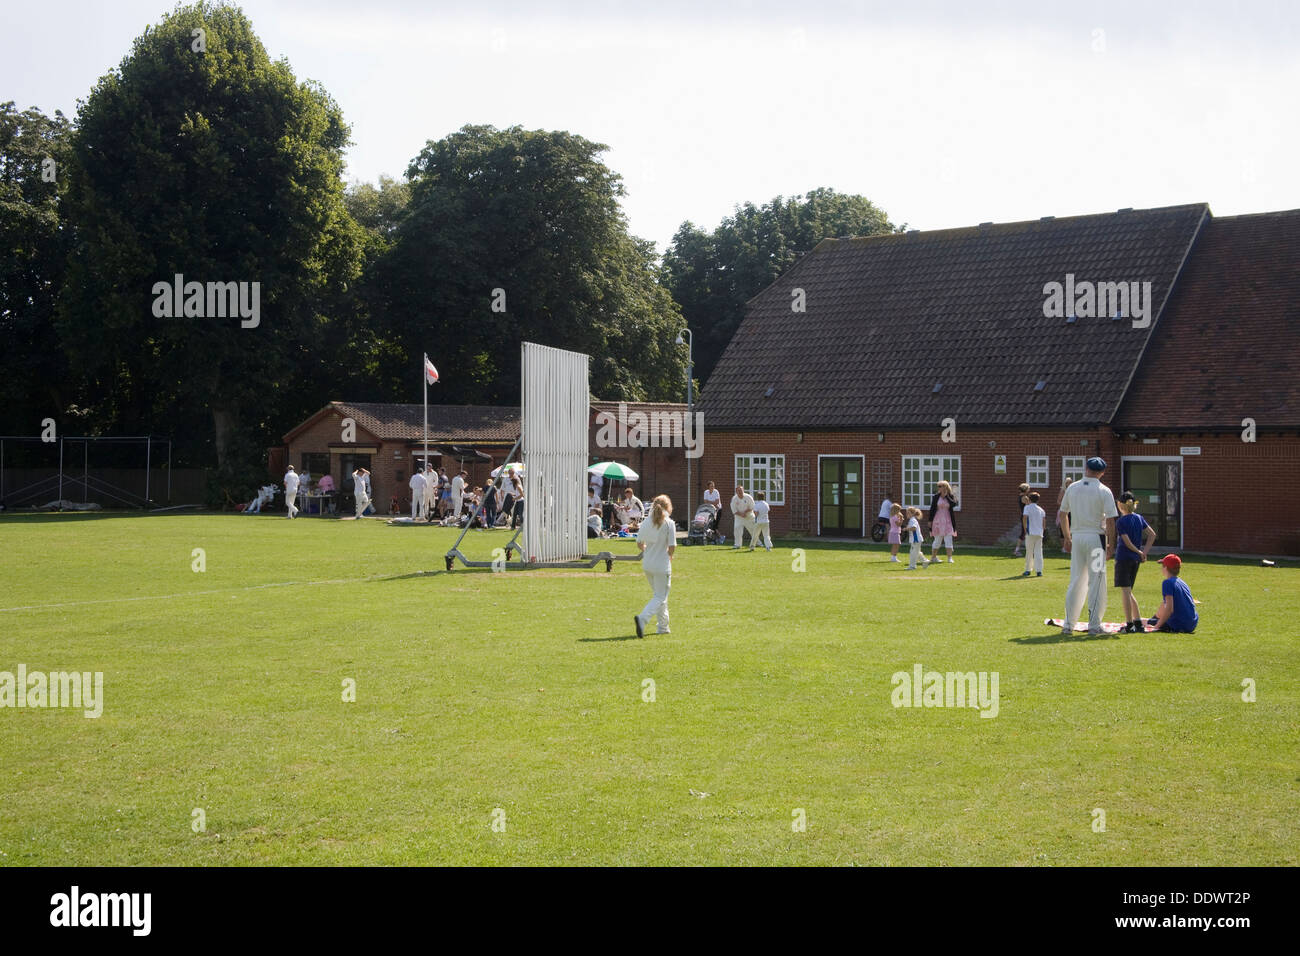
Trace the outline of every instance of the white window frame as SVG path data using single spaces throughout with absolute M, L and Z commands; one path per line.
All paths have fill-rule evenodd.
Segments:
M 962 509 L 961 480 L 961 455 L 902 455 L 902 503 L 904 508 L 915 507 L 927 510 L 933 494 L 933 487 L 938 480 L 947 480 L 953 488 L 957 501 L 956 512 Z M 916 462 L 912 470 L 916 473 L 916 480 L 909 479 L 909 462 Z M 910 495 L 914 492 L 923 495 L 922 500 L 912 500 Z M 955 461 L 955 481 L 950 467 Z M 909 491 L 911 484 L 917 487 Z
M 1050 488 L 1050 455 L 1042 455 L 1040 456 L 1026 456 L 1026 483 L 1032 488 Z M 1041 482 L 1036 482 L 1033 476 L 1036 471 L 1042 474 Z
M 1066 478 L 1073 480 L 1079 480 L 1085 476 L 1085 466 L 1087 456 L 1062 456 L 1061 477 L 1062 484 Z M 1077 466 L 1072 464 L 1077 461 Z
M 734 459 L 734 485 L 742 485 L 750 495 L 762 490 L 769 505 L 775 507 L 784 506 L 784 480 L 785 454 L 752 454 L 735 454 Z M 754 466 L 757 460 L 763 462 L 758 471 Z

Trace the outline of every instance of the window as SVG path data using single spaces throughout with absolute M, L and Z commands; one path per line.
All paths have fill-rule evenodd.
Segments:
M 302 473 L 310 473 L 315 480 L 329 472 L 330 458 L 329 453 L 302 453 L 301 458 Z
M 1046 488 L 1050 486 L 1049 476 L 1050 460 L 1049 456 L 1031 456 L 1026 458 L 1026 482 L 1032 488 Z
M 1062 458 L 1062 483 L 1065 479 L 1078 480 L 1084 477 L 1085 471 L 1085 456 L 1067 456 Z
M 903 507 L 928 508 L 934 493 L 934 486 L 940 480 L 948 480 L 958 501 L 957 510 L 961 510 L 960 479 L 960 456 L 903 456 Z
M 775 506 L 784 506 L 784 475 L 785 455 L 735 455 L 735 483 L 743 486 L 748 494 L 752 495 L 760 491 L 764 493 L 768 504 Z

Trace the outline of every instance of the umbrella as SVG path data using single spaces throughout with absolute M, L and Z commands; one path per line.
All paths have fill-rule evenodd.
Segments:
M 513 469 L 517 475 L 523 475 L 525 468 L 524 463 L 516 462 L 503 464 L 491 472 L 491 477 L 496 478 L 507 471 Z
M 599 475 L 608 480 L 634 481 L 639 479 L 639 474 L 627 466 L 614 462 L 603 462 L 592 465 L 588 469 L 589 473 Z

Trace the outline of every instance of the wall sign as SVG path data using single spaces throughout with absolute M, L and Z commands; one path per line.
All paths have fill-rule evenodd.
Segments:
M 1201 454 L 1201 448 L 1198 446 L 1186 446 L 1180 447 L 1179 451 L 1180 455 L 1187 456 L 1195 456 Z
M 1004 475 L 1007 473 L 1007 463 L 1005 455 L 1000 454 L 995 456 L 994 465 L 995 474 Z

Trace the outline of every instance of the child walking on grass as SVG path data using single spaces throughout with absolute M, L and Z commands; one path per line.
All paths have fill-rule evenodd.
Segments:
M 920 526 L 921 510 L 916 507 L 909 507 L 907 511 L 908 519 L 905 530 L 909 546 L 909 562 L 907 570 L 912 570 L 918 568 L 918 558 L 923 569 L 928 563 L 922 553 L 922 547 L 923 537 Z

